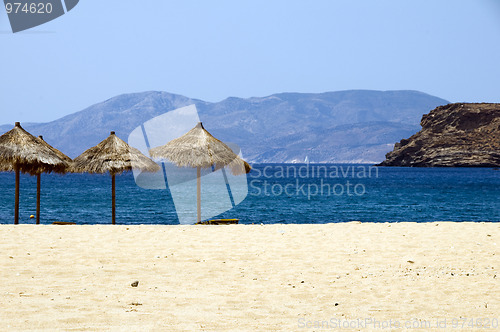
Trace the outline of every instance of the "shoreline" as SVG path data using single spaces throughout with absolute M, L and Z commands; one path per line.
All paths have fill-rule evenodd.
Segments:
M 43 223 L 43 221 L 38 225 L 33 222 L 29 223 L 23 223 L 22 221 L 16 225 L 13 223 L 0 223 L 0 227 L 9 226 L 108 226 L 121 227 L 125 226 L 129 227 L 144 226 L 183 226 L 188 227 L 199 226 L 203 227 L 212 226 L 254 226 L 291 225 L 308 225 L 312 226 L 319 225 L 359 224 L 379 224 L 383 225 L 392 224 L 446 224 L 444 223 L 459 224 L 467 223 L 474 224 L 496 224 L 500 225 L 500 221 L 478 221 L 466 220 L 460 221 L 446 220 L 424 221 L 367 221 L 352 220 L 348 221 L 329 222 L 301 223 L 247 223 L 210 225 L 206 224 L 151 224 L 146 223 L 122 224 L 118 222 L 114 225 L 110 223 L 97 223 L 93 224 L 89 223 L 87 224 L 74 222 L 56 221 L 52 223 Z
M 443 330 L 434 325 L 446 318 L 449 329 L 453 320 L 462 318 L 499 320 L 500 304 L 500 224 L 493 222 L 405 222 L 385 223 L 347 222 L 322 224 L 208 225 L 111 225 L 56 225 L 0 224 L 0 262 L 4 267 L 0 272 L 0 295 L 4 308 L 0 313 L 0 328 L 14 331 L 63 329 L 88 330 L 197 330 L 218 331 L 241 330 L 304 330 L 333 329 L 333 323 L 371 320 L 382 322 L 432 322 L 425 330 Z M 137 288 L 130 285 L 135 281 L 139 281 Z M 364 326 L 371 331 L 377 326 Z M 322 323 L 330 326 L 313 326 Z

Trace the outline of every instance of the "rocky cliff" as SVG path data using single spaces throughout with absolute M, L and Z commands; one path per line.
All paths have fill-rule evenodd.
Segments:
M 394 150 L 386 155 L 386 159 L 380 166 L 444 167 L 495 167 L 500 166 L 500 104 L 482 103 L 456 103 L 438 107 L 422 117 L 421 123 L 422 129 L 414 135 L 395 144 Z

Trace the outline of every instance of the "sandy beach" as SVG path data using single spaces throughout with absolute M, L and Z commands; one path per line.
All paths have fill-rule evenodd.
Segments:
M 500 223 L 365 223 L 352 222 L 339 224 L 303 225 L 155 226 L 96 226 L 0 225 L 0 303 L 0 331 L 45 330 L 97 331 L 102 330 L 147 331 L 275 331 L 362 330 L 394 330 L 422 327 L 426 330 L 477 330 L 489 323 L 491 331 L 500 318 Z M 139 280 L 137 288 L 130 285 Z

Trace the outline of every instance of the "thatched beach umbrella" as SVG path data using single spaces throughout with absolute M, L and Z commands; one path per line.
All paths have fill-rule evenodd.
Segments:
M 20 172 L 35 175 L 45 172 L 49 173 L 54 172 L 64 173 L 69 166 L 67 162 L 59 157 L 52 149 L 48 147 L 35 137 L 23 129 L 17 121 L 14 128 L 0 137 L 0 171 L 14 171 L 16 175 L 15 186 L 15 224 L 19 224 L 19 178 Z
M 225 144 L 211 135 L 203 126 L 200 121 L 194 128 L 182 136 L 173 140 L 162 146 L 156 147 L 150 150 L 151 157 L 167 159 L 174 163 L 177 167 L 188 167 L 197 168 L 197 222 L 201 222 L 201 168 L 208 168 L 215 167 L 215 169 L 222 169 L 224 172 L 224 167 L 228 166 L 234 175 L 248 173 L 251 169 L 250 165 L 244 161 L 237 155 Z
M 54 152 L 61 160 L 65 161 L 68 165 L 68 166 L 72 164 L 72 159 L 67 156 L 63 153 L 57 149 L 53 147 L 46 142 L 44 140 L 42 135 L 38 136 L 39 141 L 45 146 Z M 40 224 L 40 204 L 41 182 L 41 172 L 37 174 L 37 203 L 36 220 L 36 224 Z
M 112 224 L 115 224 L 115 175 L 127 171 L 134 169 L 149 172 L 155 172 L 159 170 L 159 166 L 149 158 L 145 156 L 138 150 L 130 146 L 125 142 L 116 136 L 114 131 L 111 131 L 110 136 L 94 147 L 90 148 L 74 159 L 72 171 L 76 172 L 89 173 L 110 173 L 112 180 Z

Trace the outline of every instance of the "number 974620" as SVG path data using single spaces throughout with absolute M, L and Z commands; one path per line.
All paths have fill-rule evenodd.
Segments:
M 21 13 L 40 14 L 50 14 L 53 8 L 51 2 L 44 3 L 40 2 L 40 3 L 33 2 L 28 4 L 29 3 L 20 3 L 16 2 L 12 3 L 8 2 L 4 5 L 8 14 L 14 13 L 15 14 Z

